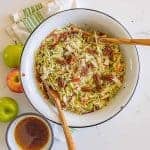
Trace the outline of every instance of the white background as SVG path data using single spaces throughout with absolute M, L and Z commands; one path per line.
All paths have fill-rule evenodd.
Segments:
M 128 105 L 118 116 L 107 122 L 101 125 L 94 127 L 84 129 L 80 129 L 74 133 L 74 137 L 77 145 L 77 150 L 150 150 L 150 87 L 149 89 L 150 81 L 150 47 L 139 46 L 138 49 L 140 57 L 141 67 L 140 78 L 138 86 L 136 91 L 131 101 Z M 126 27 L 133 37 L 150 38 L 150 0 L 127 0 L 123 1 L 119 0 L 77 0 L 78 7 L 83 7 L 95 9 L 105 12 L 109 14 L 117 19 Z M 37 0 L 1 0 L 0 5 L 0 54 L 3 49 L 10 41 L 4 31 L 6 27 L 10 22 L 8 16 L 10 13 L 14 12 L 19 9 L 30 5 Z M 24 112 L 33 111 L 32 107 L 28 103 L 24 95 L 17 95 L 12 93 L 7 89 L 5 81 L 6 75 L 9 70 L 3 63 L 1 56 L 0 57 L 0 96 L 10 96 L 14 98 L 18 101 L 20 108 L 20 113 Z M 5 142 L 5 131 L 8 125 L 0 123 L 0 150 L 7 150 Z M 55 140 L 53 150 L 66 150 L 66 144 Z

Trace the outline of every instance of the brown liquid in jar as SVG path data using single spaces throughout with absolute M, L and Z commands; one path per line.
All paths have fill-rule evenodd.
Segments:
M 28 117 L 20 121 L 17 125 L 15 129 L 15 138 L 16 142 L 22 150 L 40 150 L 45 147 L 45 146 L 48 142 L 50 139 L 50 133 L 47 125 L 42 120 L 37 118 L 38 117 Z

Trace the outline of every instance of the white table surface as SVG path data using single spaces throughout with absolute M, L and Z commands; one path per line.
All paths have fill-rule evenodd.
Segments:
M 77 145 L 77 150 L 143 150 L 150 150 L 150 92 L 149 88 L 150 82 L 150 47 L 139 46 L 138 49 L 140 57 L 141 67 L 140 78 L 138 86 L 136 91 L 131 101 L 125 109 L 117 116 L 111 120 L 101 125 L 94 127 L 84 129 L 80 129 L 74 133 L 74 137 Z M 129 31 L 133 37 L 141 37 L 150 38 L 150 0 L 127 0 L 123 1 L 119 0 L 77 0 L 78 7 L 83 7 L 95 9 L 106 12 L 120 21 Z M 1 0 L 0 5 L 0 53 L 7 44 L 11 42 L 7 36 L 4 30 L 6 26 L 10 23 L 8 17 L 9 14 L 23 7 L 28 6 L 32 3 L 36 2 L 36 0 Z M 20 95 L 10 92 L 7 87 L 5 81 L 6 75 L 9 70 L 3 63 L 1 56 L 0 57 L 0 96 L 10 96 L 14 98 L 18 101 L 20 108 L 20 113 L 31 111 L 34 111 L 28 102 L 23 94 Z M 5 133 L 7 126 L 7 124 L 0 123 L 0 150 L 7 150 L 7 147 L 5 143 Z M 65 143 L 55 141 L 54 143 L 53 150 L 65 150 L 66 148 Z

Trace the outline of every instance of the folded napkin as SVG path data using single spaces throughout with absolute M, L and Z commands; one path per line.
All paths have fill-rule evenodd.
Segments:
M 76 5 L 75 0 L 43 0 L 43 1 L 32 6 L 27 8 L 25 8 L 15 13 L 11 14 L 11 16 L 10 17 L 13 22 L 13 24 L 8 27 L 7 28 L 6 30 L 11 39 L 16 43 L 20 43 L 24 44 L 32 31 L 46 18 L 51 15 L 59 11 L 76 7 Z M 64 135 L 62 129 L 62 127 L 51 122 L 54 133 L 55 133 L 54 136 L 56 140 L 65 141 Z M 76 129 L 71 129 L 73 133 L 73 131 Z
M 24 44 L 27 39 L 32 31 L 46 18 L 59 11 L 76 7 L 76 5 L 75 0 L 46 0 L 32 6 L 19 11 L 15 13 L 14 13 L 10 16 L 12 21 L 14 22 L 13 24 L 6 28 L 6 30 L 11 39 L 17 43 L 21 43 Z

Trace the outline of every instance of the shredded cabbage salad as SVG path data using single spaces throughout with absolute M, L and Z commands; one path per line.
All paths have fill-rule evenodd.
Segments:
M 46 94 L 42 81 L 45 80 L 47 84 L 59 93 L 60 97 L 61 104 L 63 109 L 79 114 L 83 114 L 95 111 L 101 109 L 108 104 L 109 101 L 117 94 L 119 90 L 122 86 L 124 79 L 125 69 L 125 65 L 124 58 L 120 50 L 118 45 L 107 43 L 101 42 L 100 37 L 107 37 L 107 35 L 98 31 L 88 31 L 77 26 L 72 24 L 59 29 L 56 29 L 48 35 L 46 39 L 42 42 L 36 54 L 35 61 L 35 67 L 37 78 L 38 83 L 41 90 Z

